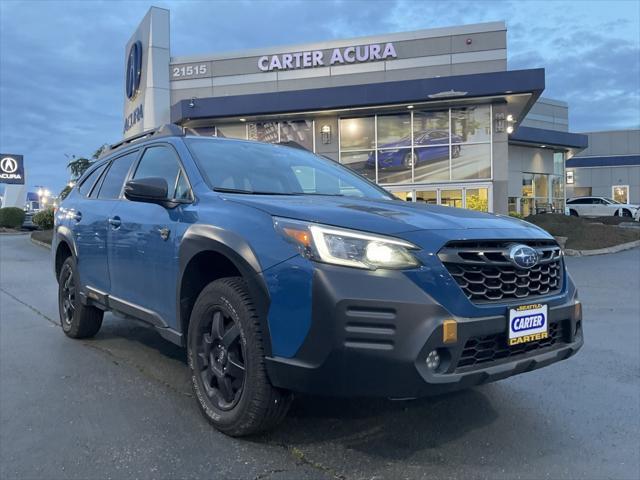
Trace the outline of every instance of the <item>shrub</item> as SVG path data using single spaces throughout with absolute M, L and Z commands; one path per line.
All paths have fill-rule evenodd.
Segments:
M 20 228 L 24 221 L 25 216 L 25 212 L 21 208 L 15 207 L 8 207 L 4 208 L 0 208 L 0 227 L 15 228 Z
M 516 212 L 509 212 L 509 216 L 520 219 L 524 219 L 525 218 L 524 215 L 520 214 Z
M 53 229 L 54 223 L 54 208 L 50 208 L 41 211 L 37 213 L 33 216 L 33 223 L 37 225 L 40 229 L 47 230 Z

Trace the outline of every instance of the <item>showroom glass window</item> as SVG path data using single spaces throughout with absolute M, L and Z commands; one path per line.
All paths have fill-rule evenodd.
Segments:
M 377 167 L 379 183 L 393 183 L 397 184 L 412 183 L 413 177 L 414 153 L 413 155 L 411 128 L 411 113 L 389 115 L 378 115 L 376 124 L 377 130 Z
M 340 162 L 354 171 L 367 178 L 375 181 L 376 177 L 375 126 L 375 116 L 370 117 L 352 118 L 345 118 L 340 120 Z
M 450 145 L 449 110 L 440 110 L 438 111 L 416 111 L 413 115 L 413 128 L 415 169 L 414 176 L 416 183 L 444 181 L 450 180 Z
M 279 143 L 298 148 L 302 148 L 306 150 L 314 152 L 314 124 L 313 120 L 294 120 L 296 121 L 266 122 L 260 122 L 217 124 L 215 127 L 215 136 L 229 138 L 245 139 L 261 141 L 271 143 Z M 198 131 L 203 130 L 199 128 Z
M 435 110 L 419 110 L 394 114 L 340 119 L 340 161 L 362 175 L 384 185 L 400 185 L 410 183 L 431 183 L 474 180 L 487 180 L 491 178 L 492 134 L 491 105 L 475 105 L 466 107 Z

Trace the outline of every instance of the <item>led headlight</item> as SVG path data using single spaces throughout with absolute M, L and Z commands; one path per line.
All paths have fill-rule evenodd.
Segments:
M 274 217 L 274 225 L 277 231 L 282 234 L 284 238 L 297 246 L 303 256 L 316 261 L 338 265 L 369 269 L 383 268 L 390 269 L 402 269 L 415 267 L 420 264 L 411 251 L 418 249 L 415 245 L 399 239 L 318 224 L 282 218 Z

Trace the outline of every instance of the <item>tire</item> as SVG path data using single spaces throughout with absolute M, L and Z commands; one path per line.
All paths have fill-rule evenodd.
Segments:
M 403 167 L 408 168 L 410 168 L 416 163 L 417 155 L 411 152 L 409 152 L 404 155 L 402 163 Z
M 632 216 L 630 211 L 626 209 L 623 209 L 622 212 L 622 216 L 627 218 L 631 218 Z
M 271 385 L 266 373 L 262 334 L 259 319 L 244 280 L 238 276 L 216 280 L 207 285 L 198 296 L 191 314 L 188 332 L 188 357 L 193 389 L 200 409 L 209 422 L 222 432 L 233 437 L 252 435 L 271 429 L 283 420 L 291 403 L 292 395 Z
M 68 257 L 62 264 L 58 281 L 58 301 L 60 320 L 63 331 L 68 337 L 77 339 L 94 337 L 101 328 L 104 312 L 96 307 L 83 305 L 76 293 L 80 290 L 75 261 L 73 257 Z
M 572 209 L 570 209 L 570 216 L 578 217 L 579 216 L 576 210 Z
M 454 158 L 458 158 L 460 155 L 461 147 L 458 145 L 454 145 L 452 148 L 452 157 Z

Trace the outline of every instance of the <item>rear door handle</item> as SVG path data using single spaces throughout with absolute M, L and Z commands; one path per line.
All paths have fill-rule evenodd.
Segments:
M 121 220 L 119 216 L 113 216 L 115 217 L 111 217 L 108 219 L 108 223 L 114 228 L 112 229 L 118 229 L 121 225 Z

